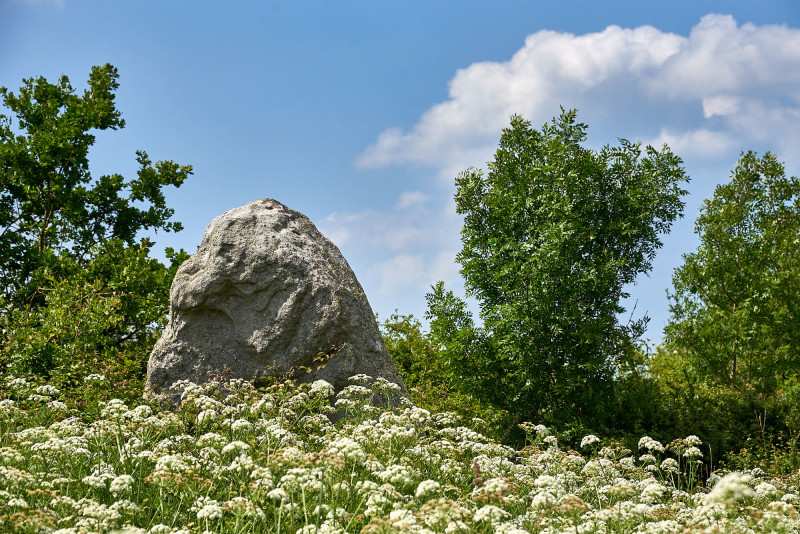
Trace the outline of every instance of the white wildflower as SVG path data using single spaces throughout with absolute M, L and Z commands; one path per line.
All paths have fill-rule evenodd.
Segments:
M 328 382 L 325 380 L 319 379 L 314 381 L 311 385 L 309 392 L 313 396 L 330 397 L 334 395 L 334 387 Z
M 421 499 L 427 499 L 432 495 L 438 493 L 441 487 L 441 486 L 437 481 L 431 480 L 425 480 L 420 482 L 415 492 L 415 497 Z
M 253 425 L 248 420 L 244 419 L 238 419 L 231 424 L 231 430 L 234 432 L 246 432 L 250 430 Z
M 30 387 L 30 383 L 26 379 L 22 378 L 14 378 L 8 377 L 6 380 L 7 386 L 10 391 L 18 392 L 27 388 Z
M 42 396 L 53 397 L 57 396 L 61 393 L 59 389 L 49 384 L 39 386 L 34 390 L 37 394 Z
M 132 487 L 134 482 L 134 478 L 130 475 L 125 474 L 116 477 L 112 480 L 110 485 L 109 490 L 115 497 L 122 493 L 130 491 Z
M 582 439 L 580 444 L 581 448 L 585 448 L 596 443 L 600 442 L 600 438 L 595 435 L 591 434 L 590 435 L 584 436 Z
M 697 446 L 702 445 L 702 441 L 698 437 L 694 435 L 691 435 L 685 438 L 685 442 L 690 446 Z
M 103 374 L 91 374 L 84 377 L 83 382 L 91 384 L 99 384 L 105 381 L 107 379 Z
M 215 422 L 218 418 L 217 410 L 211 409 L 207 409 L 199 412 L 196 418 L 197 425 L 200 426 L 206 424 Z
M 504 510 L 494 505 L 485 505 L 476 511 L 473 517 L 473 521 L 479 523 L 487 521 L 491 523 L 496 523 L 510 517 L 510 514 Z
M 719 480 L 714 486 L 712 490 L 706 497 L 706 501 L 710 503 L 716 503 L 735 504 L 751 498 L 755 495 L 755 491 L 749 485 L 753 480 L 752 475 L 738 472 L 734 472 L 726 475 Z
M 776 486 L 767 482 L 761 482 L 754 488 L 755 492 L 758 497 L 766 498 L 770 498 L 778 493 Z
M 679 464 L 675 459 L 671 458 L 666 458 L 660 465 L 660 469 L 667 472 L 674 473 L 679 473 Z
M 690 458 L 699 458 L 703 456 L 702 453 L 698 447 L 692 446 L 693 447 L 689 447 L 683 454 L 683 457 Z
M 224 446 L 222 450 L 222 454 L 238 453 L 246 451 L 250 449 L 250 445 L 240 440 L 236 440 L 231 442 Z

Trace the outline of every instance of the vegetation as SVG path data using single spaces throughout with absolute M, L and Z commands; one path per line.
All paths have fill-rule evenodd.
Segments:
M 745 440 L 748 430 L 765 453 L 771 448 L 767 443 L 776 439 L 790 449 L 794 457 L 793 468 L 799 468 L 798 443 L 800 436 L 800 220 L 800 179 L 786 177 L 783 165 L 770 152 L 759 158 L 754 152 L 743 153 L 733 170 L 730 182 L 717 187 L 713 197 L 704 203 L 694 229 L 701 239 L 697 251 L 684 256 L 684 264 L 674 272 L 670 321 L 665 330 L 665 340 L 651 364 L 651 370 L 678 427 L 710 436 L 719 450 L 753 449 Z
M 174 211 L 166 207 L 163 189 L 168 186 L 179 187 L 193 170 L 166 160 L 153 164 L 145 152 L 137 152 L 138 176 L 128 181 L 118 174 L 92 178 L 87 155 L 96 138 L 92 131 L 123 128 L 125 123 L 115 105 L 118 73 L 112 65 L 92 68 L 87 89 L 79 96 L 64 75 L 53 85 L 43 78 L 26 79 L 17 94 L 0 87 L 4 106 L 15 116 L 0 115 L 0 345 L 0 371 L 50 376 L 60 388 L 78 384 L 87 369 L 112 366 L 109 374 L 140 382 L 146 359 L 166 317 L 169 287 L 177 266 L 187 257 L 184 252 L 166 251 L 172 265 L 166 266 L 149 256 L 152 242 L 137 237 L 144 230 L 179 231 L 181 224 L 170 220 Z
M 488 174 L 472 169 L 457 177 L 456 209 L 465 216 L 461 236 L 463 247 L 457 258 L 468 294 L 478 300 L 483 327 L 477 329 L 463 302 L 438 283 L 428 298 L 432 334 L 460 374 L 458 382 L 482 399 L 514 414 L 517 420 L 534 419 L 561 425 L 568 423 L 583 427 L 608 427 L 607 416 L 614 404 L 614 377 L 632 369 L 638 341 L 644 331 L 647 317 L 621 325 L 617 317 L 625 311 L 619 302 L 628 295 L 622 289 L 640 274 L 650 272 L 657 248 L 661 245 L 658 235 L 667 232 L 683 208 L 681 183 L 687 180 L 680 160 L 666 146 L 660 151 L 621 139 L 619 147 L 606 147 L 598 152 L 584 148 L 587 125 L 576 122 L 576 111 L 562 112 L 561 116 L 537 130 L 517 115 L 503 132 Z
M 665 445 L 645 435 L 637 442 L 638 453 L 589 434 L 582 439 L 581 453 L 563 448 L 543 425 L 523 424 L 529 443 L 522 451 L 503 446 L 462 424 L 453 413 L 433 413 L 409 404 L 393 409 L 373 407 L 368 401 L 372 393 L 363 375 L 334 397 L 332 386 L 323 380 L 297 387 L 282 383 L 259 392 L 246 382 L 179 384 L 183 404 L 175 413 L 143 404 L 132 407 L 116 400 L 104 404 L 98 418 L 69 417 L 56 388 L 16 379 L 6 381 L 0 411 L 0 530 L 73 534 L 81 532 L 125 532 L 130 534 L 282 532 L 315 533 L 469 532 L 536 533 L 563 532 L 631 532 L 668 533 L 687 531 L 756 532 L 795 532 L 800 526 L 796 507 L 800 501 L 800 476 L 772 480 L 760 470 L 712 474 L 707 485 L 698 479 L 701 440 L 692 435 Z M 381 380 L 371 383 L 375 390 L 388 395 L 398 387 Z M 334 425 L 326 415 L 339 408 L 349 414 Z M 92 387 L 107 387 L 101 377 L 93 376 Z
M 433 412 L 453 412 L 466 421 L 470 421 L 488 436 L 500 442 L 510 443 L 513 424 L 507 412 L 484 402 L 460 388 L 444 354 L 439 349 L 430 333 L 424 332 L 421 323 L 411 315 L 405 316 L 395 313 L 380 324 L 382 332 L 387 348 L 392 356 L 409 391 L 411 400 L 415 405 Z
M 477 327 L 464 302 L 438 283 L 428 296 L 430 333 L 414 317 L 395 314 L 381 323 L 384 338 L 412 395 L 396 408 L 370 406 L 370 386 L 390 394 L 394 385 L 360 376 L 337 396 L 326 382 L 298 385 L 286 380 L 258 390 L 243 382 L 182 383 L 182 405 L 173 413 L 141 401 L 147 358 L 167 316 L 169 285 L 186 252 L 167 251 L 168 266 L 149 256 L 154 243 L 138 234 L 148 230 L 178 231 L 162 189 L 181 185 L 192 169 L 137 153 L 140 170 L 132 181 L 117 175 L 91 178 L 87 162 L 95 131 L 125 126 L 114 103 L 118 72 L 108 65 L 94 68 L 84 95 L 78 95 L 64 76 L 54 85 L 42 78 L 26 80 L 17 95 L 2 88 L 3 103 L 17 118 L 0 115 L 0 531 L 71 534 L 81 532 L 352 532 L 641 532 L 720 531 L 793 532 L 799 530 L 800 355 L 798 348 L 800 181 L 788 177 L 774 155 L 742 154 L 729 183 L 719 186 L 696 220 L 700 246 L 675 273 L 672 312 L 664 343 L 653 350 L 638 341 L 648 318 L 620 324 L 622 287 L 650 269 L 660 239 L 683 208 L 680 185 L 686 178 L 677 155 L 627 142 L 596 152 L 581 147 L 587 128 L 569 111 L 538 131 L 518 116 L 504 132 L 487 176 L 472 169 L 458 176 L 457 208 L 466 216 L 460 260 L 470 293 L 479 300 L 483 327 Z M 333 424 L 326 416 L 335 409 L 349 414 Z

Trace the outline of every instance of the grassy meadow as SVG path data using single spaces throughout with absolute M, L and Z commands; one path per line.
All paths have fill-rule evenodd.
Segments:
M 758 469 L 700 477 L 702 442 L 692 435 L 664 444 L 644 435 L 635 451 L 592 435 L 582 438 L 580 450 L 565 448 L 545 427 L 534 422 L 521 425 L 529 440 L 520 451 L 488 439 L 482 419 L 462 420 L 455 413 L 433 413 L 404 401 L 394 407 L 372 405 L 373 391 L 391 397 L 397 386 L 361 375 L 336 396 L 324 380 L 297 386 L 288 382 L 257 390 L 243 381 L 178 384 L 182 402 L 178 411 L 161 410 L 156 404 L 112 399 L 99 402 L 93 410 L 78 410 L 57 388 L 21 378 L 7 378 L 0 388 L 0 532 L 68 534 L 106 532 L 138 534 L 197 533 L 469 533 L 557 533 L 800 532 L 800 473 L 773 479 Z M 115 385 L 97 373 L 84 378 L 84 392 L 96 390 L 98 400 L 114 391 Z M 347 414 L 332 425 L 328 414 Z

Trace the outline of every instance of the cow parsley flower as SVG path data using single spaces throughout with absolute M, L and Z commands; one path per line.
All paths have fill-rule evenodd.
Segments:
M 595 435 L 591 434 L 590 435 L 584 436 L 582 439 L 580 444 L 581 448 L 585 448 L 596 443 L 600 442 L 600 438 Z
M 479 523 L 483 522 L 496 523 L 510 517 L 510 514 L 504 510 L 494 505 L 485 505 L 476 511 L 473 517 L 473 521 Z
M 683 457 L 690 458 L 701 458 L 703 455 L 699 448 L 695 446 L 691 446 L 683 453 Z
M 218 418 L 217 410 L 211 409 L 207 409 L 199 412 L 196 418 L 196 422 L 198 426 L 215 422 Z
M 702 441 L 698 437 L 694 435 L 689 435 L 691 436 L 686 437 L 684 441 L 690 446 L 698 446 L 702 445 Z
M 309 393 L 313 396 L 330 397 L 334 395 L 334 387 L 328 382 L 326 380 L 318 379 L 313 382 L 310 388 Z
M 369 376 L 365 374 L 358 374 L 348 378 L 349 381 L 354 382 L 357 384 L 364 384 L 372 380 L 373 379 Z
M 333 440 L 328 444 L 327 449 L 332 453 L 344 460 L 357 464 L 362 464 L 367 460 L 367 456 L 360 444 L 351 438 L 343 436 Z
M 770 498 L 778 493 L 776 486 L 770 483 L 766 482 L 761 482 L 753 489 L 758 497 L 766 498 Z
M 224 455 L 232 453 L 238 453 L 246 451 L 250 449 L 250 445 L 240 440 L 236 440 L 231 442 L 224 446 L 222 450 L 222 454 Z
M 22 498 L 18 497 L 17 497 L 10 499 L 7 504 L 7 506 L 11 507 L 28 508 L 29 506 L 27 502 Z
M 129 410 L 127 405 L 121 400 L 117 399 L 113 399 L 105 403 L 101 411 L 101 417 L 105 419 L 115 419 L 123 414 Z
M 107 379 L 103 374 L 91 374 L 84 377 L 83 381 L 88 384 L 98 384 L 102 383 Z
M 24 378 L 13 378 L 9 377 L 6 382 L 7 386 L 10 391 L 18 392 L 27 388 L 30 387 L 30 383 Z
M 110 485 L 109 490 L 115 497 L 122 493 L 130 491 L 134 482 L 134 478 L 130 475 L 124 474 L 119 476 L 118 476 L 112 480 Z
M 267 493 L 267 497 L 273 500 L 285 501 L 289 499 L 289 496 L 285 489 L 281 487 L 277 487 Z
M 440 490 L 441 486 L 438 481 L 430 480 L 425 480 L 419 483 L 415 492 L 415 497 L 421 499 L 426 499 L 430 496 L 436 493 Z
M 660 442 L 648 436 L 644 436 L 639 440 L 638 444 L 638 448 L 641 449 L 643 448 L 649 451 L 664 452 L 665 448 Z
M 755 491 L 748 485 L 753 481 L 753 477 L 749 474 L 734 472 L 726 475 L 719 480 L 711 491 L 706 497 L 706 501 L 710 503 L 715 503 L 734 504 L 754 497 Z
M 49 384 L 45 384 L 37 387 L 35 391 L 38 395 L 52 397 L 58 396 L 61 393 L 59 389 Z
M 196 517 L 200 520 L 213 520 L 220 519 L 223 515 L 223 510 L 219 502 L 208 497 L 199 497 L 192 509 L 192 511 L 196 511 Z
M 253 426 L 248 420 L 244 419 L 238 419 L 231 424 L 231 430 L 234 432 L 246 432 L 250 430 Z
M 667 472 L 677 474 L 679 471 L 679 464 L 675 459 L 671 458 L 666 458 L 660 465 L 660 469 Z

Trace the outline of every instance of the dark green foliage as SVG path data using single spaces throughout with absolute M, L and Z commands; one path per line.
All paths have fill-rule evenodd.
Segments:
M 0 114 L 0 295 L 15 303 L 28 302 L 37 295 L 36 271 L 47 268 L 54 269 L 61 263 L 58 257 L 66 255 L 82 266 L 90 261 L 94 248 L 116 238 L 133 247 L 140 231 L 152 229 L 175 231 L 182 229 L 180 223 L 169 221 L 174 211 L 166 207 L 162 189 L 167 185 L 180 186 L 192 171 L 190 166 L 182 166 L 169 161 L 153 164 L 145 152 L 136 152 L 140 167 L 137 177 L 129 181 L 117 174 L 93 179 L 89 171 L 88 153 L 95 140 L 91 131 L 123 128 L 125 123 L 115 105 L 115 90 L 119 87 L 117 70 L 111 65 L 92 68 L 87 90 L 78 96 L 65 75 L 55 85 L 42 78 L 25 80 L 17 95 L 4 87 L 0 89 L 4 104 L 17 118 L 16 130 L 10 116 Z
M 136 376 L 145 374 L 147 357 L 165 322 L 168 310 L 170 284 L 179 263 L 187 258 L 185 253 L 168 252 L 173 264 L 168 268 L 149 256 L 150 246 L 147 242 L 135 247 L 126 247 L 119 239 L 105 243 L 86 266 L 81 267 L 68 258 L 61 258 L 58 279 L 48 270 L 39 273 L 38 284 L 43 303 L 35 306 L 19 306 L 9 309 L 0 319 L 4 342 L 0 363 L 0 369 L 15 376 L 40 375 L 51 377 L 67 386 L 86 374 L 99 372 L 91 368 L 99 361 L 113 361 L 124 357 L 133 362 L 129 369 Z
M 114 104 L 119 75 L 113 66 L 93 67 L 86 90 L 79 96 L 64 75 L 53 85 L 43 78 L 26 79 L 17 94 L 0 87 L 4 106 L 17 118 L 0 114 L 0 375 L 25 376 L 37 375 L 62 388 L 80 388 L 86 374 L 102 373 L 119 388 L 140 388 L 145 374 L 148 355 L 167 316 L 170 284 L 178 266 L 189 255 L 167 249 L 168 266 L 149 256 L 153 243 L 139 235 L 146 230 L 179 231 L 181 224 L 171 220 L 174 211 L 166 206 L 163 189 L 167 186 L 179 187 L 193 170 L 170 161 L 152 163 L 144 151 L 137 152 L 138 176 L 128 181 L 118 174 L 93 178 L 89 171 L 88 153 L 95 140 L 94 131 L 123 128 L 124 122 Z
M 466 424 L 474 418 L 480 418 L 488 424 L 483 430 L 488 436 L 508 443 L 519 437 L 507 412 L 500 410 L 465 391 L 458 384 L 463 378 L 454 373 L 443 353 L 434 341 L 431 335 L 423 331 L 421 323 L 411 315 L 400 315 L 396 313 L 379 324 L 387 347 L 392 356 L 415 404 L 434 413 L 443 412 L 452 412 L 458 414 Z
M 661 245 L 658 235 L 667 232 L 683 208 L 681 183 L 687 180 L 681 160 L 666 147 L 660 150 L 621 140 L 620 146 L 594 151 L 580 146 L 586 139 L 586 125 L 576 122 L 576 111 L 568 111 L 538 131 L 517 115 L 503 132 L 488 174 L 472 169 L 457 176 L 456 208 L 465 218 L 462 234 L 463 249 L 458 256 L 468 293 L 479 301 L 483 328 L 476 328 L 463 303 L 439 283 L 428 297 L 432 333 L 461 379 L 466 389 L 521 418 L 546 422 L 571 421 L 582 427 L 606 420 L 614 404 L 614 378 L 631 368 L 647 318 L 621 325 L 617 317 L 625 311 L 619 302 L 627 296 L 622 287 L 650 270 L 656 251 Z
M 795 178 L 786 178 L 783 167 L 771 153 L 761 158 L 750 152 L 743 155 L 733 172 L 731 182 L 717 187 L 713 198 L 704 203 L 695 228 L 701 242 L 696 252 L 684 256 L 684 265 L 676 270 L 673 278 L 674 294 L 670 295 L 672 317 L 665 331 L 667 345 L 690 353 L 692 370 L 712 382 L 750 390 L 755 394 L 773 392 L 777 385 L 776 379 L 800 369 L 800 217 L 800 182 Z
M 749 435 L 756 436 L 764 451 L 769 451 L 764 436 L 784 432 L 789 437 L 785 440 L 795 448 L 800 434 L 800 279 L 800 180 L 786 177 L 783 165 L 770 152 L 760 158 L 753 152 L 743 153 L 734 170 L 729 183 L 718 186 L 713 197 L 705 201 L 694 227 L 701 241 L 696 251 L 684 256 L 684 264 L 674 272 L 670 321 L 665 330 L 665 343 L 651 365 L 653 375 L 671 405 L 678 424 L 705 432 L 708 440 L 727 450 L 749 447 L 744 440 Z

